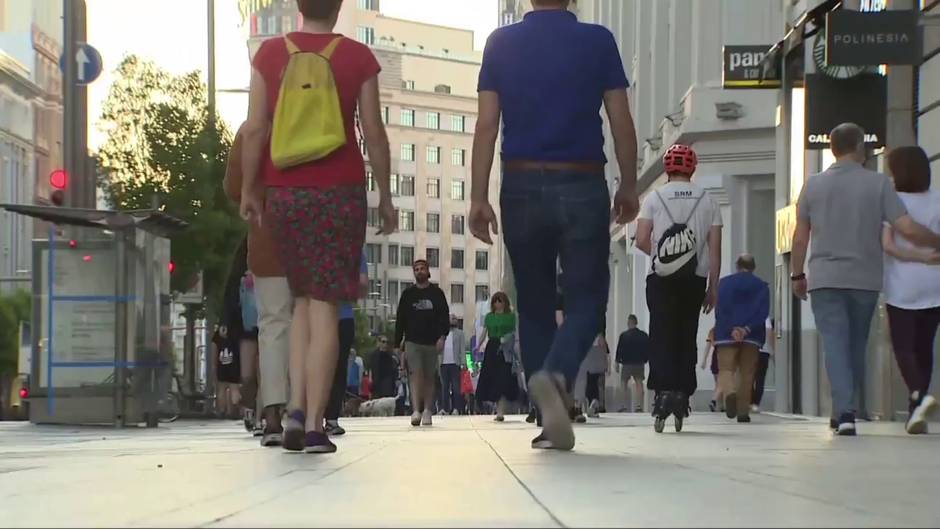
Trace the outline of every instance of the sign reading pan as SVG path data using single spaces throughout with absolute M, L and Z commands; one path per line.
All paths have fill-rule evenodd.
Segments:
M 806 134 L 805 146 L 807 150 L 822 150 L 829 147 L 829 132 L 838 125 L 847 122 L 856 123 L 866 131 L 866 145 L 871 148 L 885 147 L 887 126 L 887 78 L 879 74 L 864 74 L 848 79 L 834 79 L 822 74 L 810 74 L 805 76 L 806 102 L 805 112 Z
M 875 12 L 864 12 L 842 9 L 831 12 L 827 15 L 826 30 L 826 63 L 831 66 L 872 66 L 884 64 L 893 65 L 911 65 L 920 63 L 923 55 L 922 30 L 918 25 L 918 12 L 913 10 L 895 10 Z
M 736 45 L 724 47 L 723 56 L 723 88 L 780 89 L 782 76 L 779 62 L 768 66 L 768 70 L 764 72 L 762 62 L 772 45 Z

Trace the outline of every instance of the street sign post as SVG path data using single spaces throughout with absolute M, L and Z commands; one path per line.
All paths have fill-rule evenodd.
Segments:
M 80 42 L 76 44 L 74 61 L 75 67 L 75 83 L 80 86 L 86 86 L 94 82 L 102 74 L 103 64 L 102 58 L 97 49 L 87 43 Z M 65 53 L 60 58 L 60 68 L 64 73 L 66 69 L 65 64 Z

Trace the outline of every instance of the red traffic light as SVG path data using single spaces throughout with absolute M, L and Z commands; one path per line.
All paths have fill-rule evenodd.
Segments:
M 62 169 L 57 169 L 51 173 L 49 178 L 51 187 L 58 190 L 63 190 L 67 188 L 69 181 L 69 177 L 68 172 Z
M 21 387 L 19 391 L 19 397 L 22 399 L 28 399 L 29 397 L 29 389 L 25 387 Z
M 168 265 L 168 270 L 170 274 L 173 274 L 176 268 L 176 266 L 174 262 L 170 261 Z

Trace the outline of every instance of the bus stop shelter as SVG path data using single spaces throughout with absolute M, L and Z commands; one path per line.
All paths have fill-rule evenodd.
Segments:
M 156 426 L 162 398 L 169 392 L 173 371 L 173 348 L 169 330 L 170 292 L 170 236 L 188 226 L 185 222 L 155 210 L 115 211 L 22 205 L 0 205 L 6 210 L 51 223 L 46 237 L 33 240 L 33 328 L 30 374 L 30 421 L 39 424 L 109 424 L 118 427 L 141 424 Z

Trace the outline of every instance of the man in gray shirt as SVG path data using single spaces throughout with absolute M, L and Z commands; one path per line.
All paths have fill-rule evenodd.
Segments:
M 909 240 L 918 245 L 940 249 L 940 236 L 912 220 L 887 176 L 862 167 L 866 157 L 863 130 L 857 125 L 845 122 L 830 133 L 831 149 L 837 160 L 831 167 L 812 178 L 805 184 L 798 203 L 798 219 L 793 241 L 791 259 L 793 290 L 798 297 L 806 299 L 808 289 L 812 292 L 811 304 L 815 320 L 823 341 L 827 368 L 832 390 L 832 427 L 841 435 L 855 435 L 855 387 L 864 375 L 864 361 L 871 321 L 883 280 L 883 252 L 881 234 L 883 224 L 888 223 Z M 812 251 L 809 261 L 809 283 L 803 268 L 810 243 Z

